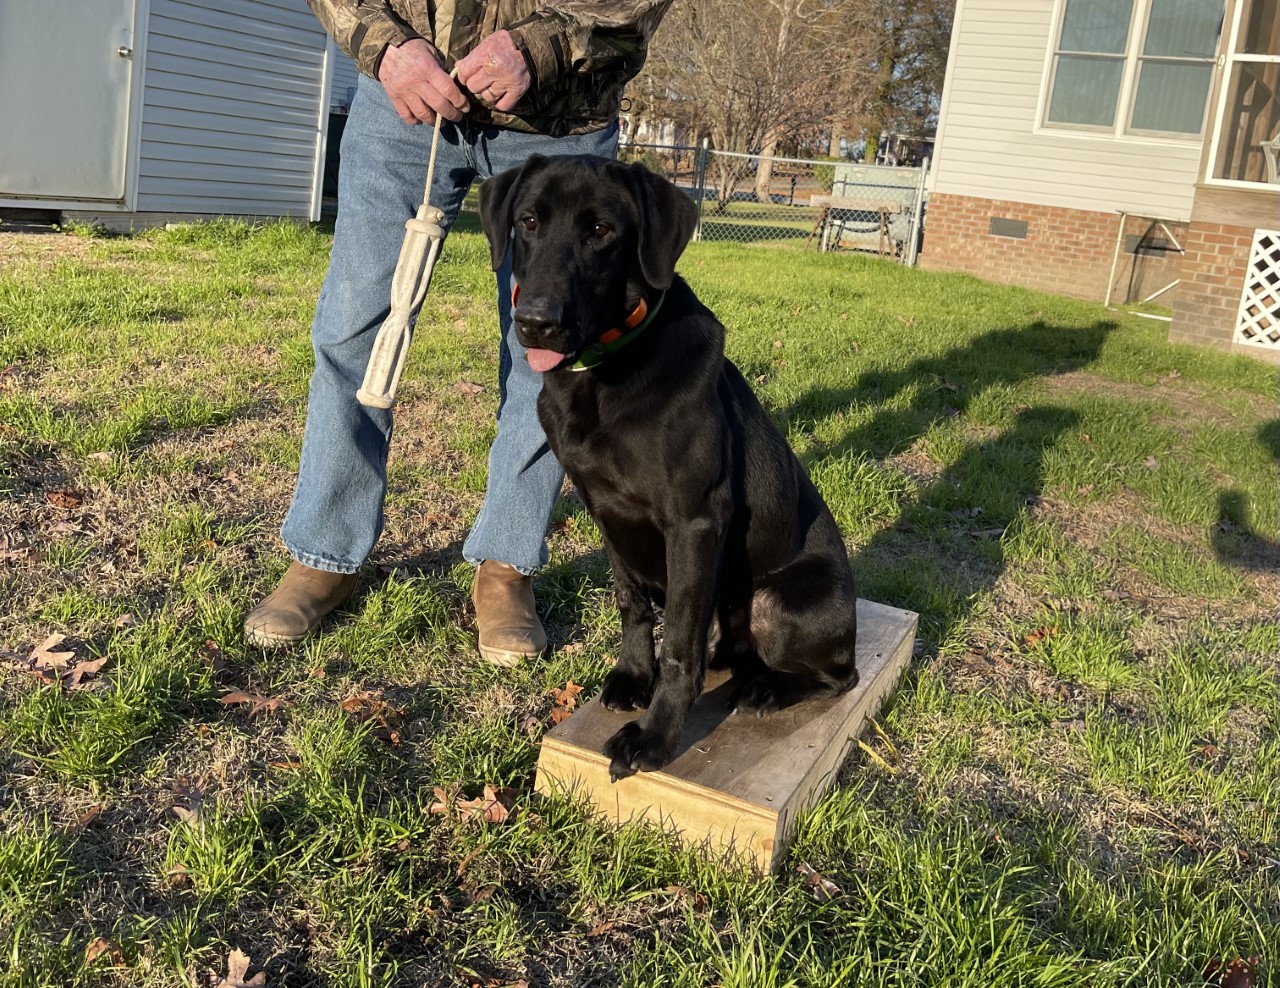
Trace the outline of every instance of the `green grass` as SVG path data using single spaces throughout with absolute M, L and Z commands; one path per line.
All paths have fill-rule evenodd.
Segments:
M 24 654 L 55 632 L 79 659 L 108 659 L 87 690 L 60 691 L 5 663 L 0 676 L 0 987 L 200 985 L 238 947 L 267 968 L 271 985 L 896 986 L 1198 986 L 1210 961 L 1260 956 L 1262 984 L 1280 980 L 1278 675 L 1275 371 L 1241 358 L 1166 344 L 1165 325 L 1090 304 L 857 257 L 695 243 L 680 269 L 729 328 L 728 347 L 826 496 L 846 537 L 862 595 L 921 613 L 919 655 L 867 743 L 842 769 L 837 786 L 806 816 L 779 875 L 764 879 L 681 847 L 655 830 L 602 826 L 579 804 L 532 794 L 532 773 L 556 688 L 570 679 L 596 691 L 618 646 L 618 619 L 598 534 L 576 499 L 561 504 L 538 594 L 554 648 L 544 662 L 505 672 L 471 655 L 470 572 L 458 550 L 482 498 L 496 392 L 497 339 L 487 250 L 471 224 L 460 224 L 438 267 L 401 392 L 384 535 L 357 599 L 321 637 L 273 656 L 244 647 L 238 622 L 285 569 L 276 533 L 293 488 L 311 357 L 307 331 L 331 241 L 323 230 L 213 223 L 126 237 L 0 237 L 0 648 Z M 519 813 L 489 827 L 431 813 L 435 787 L 469 798 L 488 785 L 514 787 Z M 337 706 L 362 691 L 402 709 L 396 735 Z M 260 718 L 218 702 L 232 688 L 288 701 Z M 818 903 L 794 869 L 804 861 L 843 891 Z M 119 949 L 89 964 L 85 948 L 101 936 Z M 459 379 L 485 386 L 478 396 L 454 390 Z

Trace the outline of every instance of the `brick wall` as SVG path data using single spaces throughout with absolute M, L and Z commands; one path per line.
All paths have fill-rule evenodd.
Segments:
M 1170 329 L 1170 340 L 1210 345 L 1222 349 L 1234 349 L 1232 341 L 1247 266 L 1254 235 L 1254 228 L 1194 220 L 1188 234 L 1182 272 L 1182 282 L 1175 291 L 1173 302 L 1174 317 Z M 1266 353 L 1258 348 L 1258 357 Z
M 1100 301 L 1105 299 L 1119 223 L 1119 214 L 946 194 L 930 196 L 920 266 L 931 269 L 967 272 L 985 279 Z M 1134 254 L 1122 252 L 1117 266 L 1113 298 L 1121 302 L 1146 296 L 1177 278 L 1181 256 L 1172 252 L 1161 257 L 1143 256 L 1134 267 Z M 1027 230 L 1025 240 L 989 233 L 992 217 L 1026 222 Z M 1125 236 L 1164 235 L 1148 218 L 1126 217 Z M 1181 242 L 1186 225 L 1169 223 L 1172 233 Z

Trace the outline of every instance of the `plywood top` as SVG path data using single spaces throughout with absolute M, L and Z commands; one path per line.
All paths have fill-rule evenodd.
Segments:
M 836 738 L 856 735 L 862 728 L 869 694 L 882 694 L 910 660 L 917 614 L 859 599 L 857 655 L 859 686 L 840 697 L 809 701 L 760 718 L 749 715 L 730 716 L 728 703 L 735 689 L 727 672 L 709 673 L 704 691 L 689 712 L 676 759 L 660 773 L 684 784 L 716 790 L 726 796 L 775 811 L 785 807 L 801 785 L 818 752 L 827 750 Z M 605 709 L 596 698 L 547 734 L 543 743 L 567 745 L 600 756 L 606 740 L 626 722 L 638 718 L 639 712 L 616 712 Z

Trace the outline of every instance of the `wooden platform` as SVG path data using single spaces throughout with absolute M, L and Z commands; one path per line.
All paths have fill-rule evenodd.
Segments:
M 780 858 L 792 834 L 797 815 L 829 788 L 856 738 L 881 707 L 911 659 L 918 616 L 914 613 L 859 599 L 857 659 L 860 685 L 839 698 L 804 703 L 764 717 L 729 716 L 728 701 L 734 689 L 726 672 L 710 673 L 703 693 L 691 709 L 676 759 L 663 771 L 639 774 L 611 784 L 608 759 L 601 754 L 604 743 L 617 729 L 640 714 L 608 711 L 595 698 L 544 736 L 537 769 L 536 788 L 540 792 L 570 791 L 586 795 L 606 818 L 620 822 L 641 818 L 678 832 L 683 840 L 742 856 L 762 870 L 770 870 Z

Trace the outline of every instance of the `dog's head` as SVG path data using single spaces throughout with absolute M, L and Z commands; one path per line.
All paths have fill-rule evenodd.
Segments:
M 493 269 L 500 269 L 509 245 L 520 297 L 513 313 L 518 340 L 530 350 L 530 365 L 541 372 L 565 364 L 607 329 L 621 325 L 643 297 L 649 299 L 672 284 L 676 262 L 692 235 L 697 222 L 697 208 L 683 191 L 640 165 L 626 166 L 608 159 L 589 157 L 548 158 L 535 155 L 522 166 L 499 174 L 480 186 L 480 212 L 483 229 L 490 243 Z

